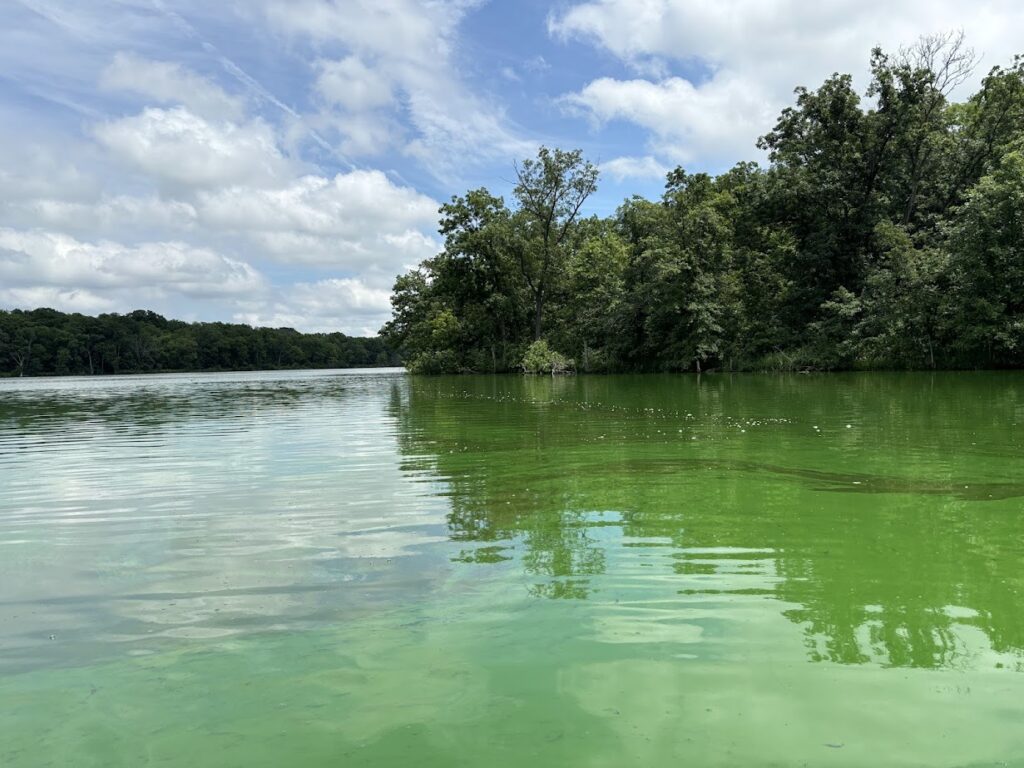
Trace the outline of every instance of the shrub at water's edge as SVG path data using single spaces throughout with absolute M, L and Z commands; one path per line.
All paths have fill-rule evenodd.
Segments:
M 575 372 L 575 362 L 548 346 L 547 342 L 543 340 L 537 340 L 528 347 L 520 365 L 524 373 L 531 374 L 549 374 L 554 375 L 567 374 Z

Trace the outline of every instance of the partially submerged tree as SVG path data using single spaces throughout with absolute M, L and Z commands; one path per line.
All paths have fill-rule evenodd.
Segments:
M 537 340 L 528 347 L 520 364 L 523 371 L 528 374 L 542 374 L 561 375 L 571 373 L 575 370 L 575 362 L 550 347 L 545 340 Z

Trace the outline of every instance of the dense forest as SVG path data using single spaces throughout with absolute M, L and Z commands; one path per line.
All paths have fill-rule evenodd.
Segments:
M 970 76 L 978 60 L 958 35 L 930 37 L 896 54 L 871 53 L 871 80 L 864 94 L 857 93 L 850 75 L 835 74 L 815 90 L 797 88 L 795 102 L 758 142 L 770 160 L 766 168 L 747 161 L 717 176 L 676 169 L 668 174 L 664 195 L 657 203 L 634 196 L 608 218 L 584 217 L 579 212 L 596 187 L 598 172 L 580 153 L 542 148 L 536 157 L 517 166 L 511 205 L 483 188 L 455 197 L 440 210 L 444 250 L 395 282 L 393 318 L 381 332 L 416 372 L 445 372 L 572 369 L 583 371 L 788 370 L 866 368 L 1024 367 L 1024 57 L 989 71 L 975 94 L 957 103 L 949 95 Z
M 77 374 L 82 375 L 174 371 L 216 370 L 220 371 L 295 368 L 335 368 L 396 365 L 400 362 L 379 338 L 353 338 L 340 333 L 303 334 L 289 328 L 254 328 L 247 325 L 214 322 L 192 323 L 170 320 L 150 311 L 139 310 L 126 314 L 106 314 L 95 317 L 63 313 L 50 309 L 0 311 L 0 375 L 12 376 Z

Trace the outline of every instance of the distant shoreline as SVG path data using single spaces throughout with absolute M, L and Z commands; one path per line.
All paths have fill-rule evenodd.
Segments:
M 379 337 L 353 337 L 340 332 L 303 333 L 291 328 L 270 328 L 219 322 L 188 322 L 170 319 L 148 310 L 90 316 L 44 308 L 29 310 L 0 310 L 0 377 L 83 375 L 87 376 L 156 373 L 216 372 L 271 370 L 371 368 L 400 365 L 402 359 Z

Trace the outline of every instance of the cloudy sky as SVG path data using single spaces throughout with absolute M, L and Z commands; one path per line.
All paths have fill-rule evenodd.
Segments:
M 393 276 L 437 251 L 436 209 L 449 196 L 480 185 L 507 195 L 513 160 L 531 154 L 539 144 L 582 148 L 603 169 L 602 186 L 589 211 L 607 215 L 628 194 L 658 195 L 666 168 L 718 171 L 741 159 L 761 159 L 754 145 L 799 84 L 814 86 L 833 71 L 852 72 L 862 87 L 870 47 L 910 45 L 921 34 L 963 29 L 982 59 L 978 75 L 1023 49 L 1024 3 L 1016 0 L 603 0 L 554 3 L 524 0 L 1 0 L 0 5 L 0 308 L 45 306 L 88 313 L 150 308 L 175 317 L 373 334 L 387 317 Z

